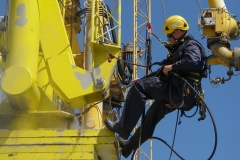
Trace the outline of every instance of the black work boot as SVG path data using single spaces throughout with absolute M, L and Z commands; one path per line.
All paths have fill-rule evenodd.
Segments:
M 110 121 L 112 120 L 106 119 L 105 118 L 104 122 L 107 127 L 110 131 L 118 133 L 120 137 L 124 139 L 128 139 L 128 138 L 130 134 L 131 133 L 126 132 L 128 131 L 123 130 L 120 124 L 115 122 Z
M 132 152 L 133 151 L 131 146 L 128 144 L 130 144 L 128 140 L 125 140 L 120 137 L 118 137 L 120 147 L 123 148 L 121 150 L 122 156 L 126 157 L 125 158 L 129 157 L 129 156 Z
M 126 158 L 135 150 L 139 147 L 140 147 L 139 144 L 140 138 L 139 140 L 140 136 L 140 132 L 141 130 L 139 127 L 134 134 L 132 134 L 134 135 L 130 137 L 129 140 L 124 140 L 120 137 L 118 138 L 120 147 L 122 148 L 121 152 L 124 157 Z M 144 141 L 145 142 L 145 138 L 143 139 L 142 137 L 141 140 L 141 145 Z

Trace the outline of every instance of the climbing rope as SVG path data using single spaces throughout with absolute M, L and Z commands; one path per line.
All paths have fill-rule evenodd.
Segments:
M 162 7 L 164 18 L 164 20 L 166 20 L 166 16 L 164 4 L 164 0 L 162 0 L 161 3 L 162 3 Z

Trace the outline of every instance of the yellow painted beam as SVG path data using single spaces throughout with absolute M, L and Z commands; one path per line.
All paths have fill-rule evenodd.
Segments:
M 67 137 L 60 137 L 58 138 L 54 137 L 44 138 L 39 137 L 35 138 L 0 138 L 0 145 L 23 145 L 21 144 L 29 145 L 33 144 L 44 145 L 50 145 L 57 144 L 61 145 L 68 144 L 75 144 L 73 145 L 80 144 L 95 144 L 114 143 L 115 137 L 88 137 L 90 138 L 82 137 L 73 137 L 75 138 Z
M 2 154 L 0 152 L 0 158 L 4 160 L 9 159 L 20 160 L 27 159 L 25 160 L 36 159 L 40 160 L 53 159 L 70 159 L 87 160 L 98 160 L 97 155 L 95 153 L 83 152 L 76 152 L 72 153 L 72 152 L 67 153 L 63 152 L 64 153 L 59 152 L 59 153 L 25 153 L 20 153 Z
M 47 144 L 53 145 L 54 144 L 96 144 L 109 143 L 114 143 L 115 137 L 114 133 L 106 129 L 101 129 L 103 130 L 23 130 L 5 131 L 1 131 L 0 138 L 0 144 L 3 145 L 17 145 L 24 144 L 28 145 L 32 144 L 36 144 L 40 145 Z
M 39 47 L 39 25 L 39 18 L 38 1 L 19 0 L 15 0 L 10 3 L 9 10 L 8 29 L 10 32 L 6 35 L 8 43 L 7 49 L 9 50 L 6 60 L 2 64 L 3 70 L 5 71 L 2 77 L 2 81 L 1 86 L 4 92 L 6 93 L 12 107 L 23 110 L 35 110 L 38 108 L 40 101 L 40 94 L 35 81 L 37 77 L 37 70 Z
M 16 146 L 1 146 L 0 148 L 0 152 L 3 153 L 39 153 L 63 153 L 76 152 L 94 152 L 94 149 L 95 151 L 94 145 L 20 145 Z
M 16 158 L 14 155 L 22 154 L 24 153 L 28 158 L 29 154 L 31 157 L 33 154 L 38 155 L 43 154 L 47 155 L 52 154 L 52 156 L 58 154 L 64 156 L 63 153 L 73 154 L 77 154 L 81 157 L 81 154 L 90 154 L 95 153 L 104 160 L 115 160 L 119 159 L 118 157 L 119 153 L 117 152 L 114 144 L 101 144 L 97 145 L 28 145 L 8 146 L 1 146 L 0 149 L 0 158 L 4 157 L 4 155 L 11 155 Z M 67 158 L 72 158 L 71 156 Z
M 40 20 L 41 27 L 40 30 L 40 42 L 43 55 L 46 62 L 46 67 L 48 71 L 49 80 L 55 91 L 65 103 L 68 106 L 73 109 L 76 108 L 80 108 L 88 104 L 96 102 L 101 100 L 108 96 L 108 92 L 107 92 L 112 75 L 116 64 L 116 60 L 114 60 L 110 63 L 108 63 L 108 53 L 104 49 L 102 45 L 96 44 L 96 46 L 91 43 L 92 49 L 94 56 L 93 71 L 87 71 L 83 69 L 76 66 L 74 61 L 71 47 L 68 39 L 66 30 L 63 22 L 61 12 L 57 0 L 46 1 L 44 0 L 39 0 Z M 117 57 L 120 51 L 120 46 L 113 45 L 108 47 L 111 53 Z M 93 43 L 98 43 L 95 39 Z M 99 85 L 99 81 L 103 83 Z M 101 48 L 101 50 L 97 49 Z
M 116 149 L 116 144 L 115 134 L 106 129 L 99 130 L 16 130 L 0 131 L 0 159 L 51 159 L 63 159 L 96 160 L 119 160 L 120 158 L 119 150 Z
M 37 67 L 39 48 L 39 26 L 40 28 L 39 18 L 38 1 L 32 0 L 34 1 L 24 0 L 15 0 L 11 2 L 9 8 L 10 8 L 9 12 L 9 16 L 8 29 L 10 31 L 8 35 L 6 35 L 8 38 L 8 47 L 9 51 L 6 62 L 3 64 L 4 69 L 8 68 L 12 66 L 21 66 L 29 70 L 33 77 L 36 79 L 37 71 Z
M 107 129 L 95 130 L 96 129 L 90 130 L 59 130 L 55 129 L 57 130 L 21 130 L 5 131 L 1 131 L 0 137 L 2 138 L 6 137 L 11 138 L 23 138 L 32 137 L 30 138 L 37 137 L 77 137 L 81 136 L 88 137 L 94 136 L 97 137 L 115 137 L 115 134 Z

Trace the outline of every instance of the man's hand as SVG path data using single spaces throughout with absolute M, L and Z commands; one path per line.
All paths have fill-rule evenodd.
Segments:
M 168 72 L 172 70 L 172 65 L 166 65 L 165 67 L 164 65 L 163 72 L 165 75 L 168 75 Z
M 135 82 L 136 81 L 140 79 L 138 78 L 135 79 L 131 81 L 131 85 L 133 85 Z
M 170 109 L 176 109 L 177 108 L 174 104 L 170 103 L 164 105 Z

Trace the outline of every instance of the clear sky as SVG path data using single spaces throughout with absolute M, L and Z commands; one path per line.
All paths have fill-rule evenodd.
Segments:
M 240 86 L 239 84 L 240 76 L 232 76 L 232 79 L 224 84 L 220 84 L 217 86 L 211 86 L 209 78 L 203 79 L 202 83 L 205 93 L 205 100 L 212 114 L 217 127 L 218 139 L 218 145 L 213 160 L 236 160 L 240 159 L 240 153 L 239 149 L 240 141 Z M 174 149 L 183 157 L 188 160 L 206 160 L 212 153 L 214 145 L 214 130 L 211 119 L 207 112 L 207 118 L 203 121 L 198 122 L 199 114 L 197 114 L 192 118 L 181 117 L 182 124 L 178 126 Z M 202 43 L 206 50 L 209 56 L 212 52 L 206 48 L 206 39 L 201 39 L 201 38 L 197 24 L 198 16 L 200 11 L 197 0 L 164 0 L 166 16 L 168 17 L 175 14 L 183 16 L 188 22 L 190 26 L 189 33 Z M 128 0 L 122 0 L 122 42 L 125 44 L 132 41 L 133 12 L 132 1 Z M 164 140 L 171 145 L 173 138 L 177 114 L 176 111 L 166 116 L 158 125 L 154 133 L 154 137 L 158 137 Z M 154 28 L 154 33 L 164 40 L 166 40 L 166 36 L 162 34 L 162 29 L 164 18 L 162 7 L 161 0 L 152 0 L 152 24 Z M 162 142 L 153 139 L 153 160 L 162 160 L 169 159 L 170 151 Z M 160 61 L 166 57 L 167 52 L 165 48 L 160 45 L 156 38 L 152 37 L 152 46 L 153 62 Z M 239 0 L 225 0 L 226 7 L 230 12 L 240 18 Z M 212 66 L 212 71 L 210 78 L 212 79 L 218 76 L 227 78 L 227 72 L 228 68 L 221 66 Z M 1 0 L 0 5 L 0 16 L 5 14 L 5 0 Z M 202 8 L 209 8 L 207 0 L 199 0 Z M 147 142 L 141 147 L 147 154 L 149 151 L 149 142 Z M 231 48 L 233 49 L 240 46 L 239 41 L 232 41 Z M 172 160 L 177 160 L 178 158 L 173 152 Z M 185 113 L 191 115 L 195 111 L 195 107 L 192 111 Z M 240 72 L 234 71 L 235 75 Z M 107 3 L 108 0 L 104 1 Z
M 224 160 L 228 159 L 235 160 L 240 159 L 239 144 L 240 146 L 240 127 L 239 123 L 240 118 L 239 114 L 240 110 L 239 85 L 240 76 L 233 76 L 232 79 L 224 84 L 220 84 L 217 86 L 211 86 L 209 78 L 203 79 L 202 83 L 205 93 L 205 100 L 212 114 L 217 127 L 218 139 L 218 145 L 214 157 L 211 159 L 218 160 Z M 181 117 L 182 124 L 178 126 L 174 149 L 184 158 L 190 160 L 206 160 L 211 154 L 213 150 L 215 137 L 214 136 L 214 130 L 211 119 L 207 112 L 207 118 L 203 121 L 198 122 L 199 114 L 197 114 L 192 118 Z M 206 39 L 201 39 L 197 23 L 200 10 L 199 6 L 196 0 L 165 0 L 164 2 L 166 17 L 176 14 L 183 16 L 188 22 L 190 26 L 189 33 L 193 35 L 196 39 L 202 43 L 206 50 L 209 56 L 212 52 L 207 48 Z M 177 114 L 177 111 L 176 111 L 166 116 L 157 126 L 153 136 L 161 138 L 171 145 L 173 138 Z M 154 33 L 162 39 L 166 39 L 166 36 L 162 34 L 162 29 L 164 18 L 162 7 L 162 0 L 152 0 L 152 24 L 154 28 Z M 164 144 L 157 140 L 153 140 L 153 160 L 169 159 L 170 151 Z M 160 45 L 158 41 L 152 36 L 152 47 L 153 61 L 159 61 L 166 57 L 166 49 Z M 240 13 L 238 5 L 240 1 L 234 0 L 225 0 L 225 3 L 228 10 L 238 18 L 240 17 Z M 212 71 L 210 78 L 212 79 L 218 76 L 227 78 L 227 74 L 228 68 L 221 66 L 212 66 Z M 126 14 L 125 11 L 130 11 L 132 6 L 124 5 L 127 3 L 122 1 L 123 14 Z M 209 8 L 207 0 L 199 0 L 202 8 Z M 149 142 L 146 142 L 141 148 L 147 153 L 149 149 Z M 239 47 L 240 45 L 239 41 L 232 41 L 231 48 Z M 125 41 L 125 35 L 128 35 L 129 31 L 123 29 L 123 41 Z M 186 112 L 187 115 L 192 115 L 195 110 L 195 107 L 192 111 Z M 173 154 L 172 160 L 180 159 Z M 124 17 L 123 19 L 123 26 L 124 28 Z M 234 71 L 235 75 L 239 73 Z M 125 6 L 129 9 L 124 9 Z M 131 15 L 131 12 L 127 13 Z

